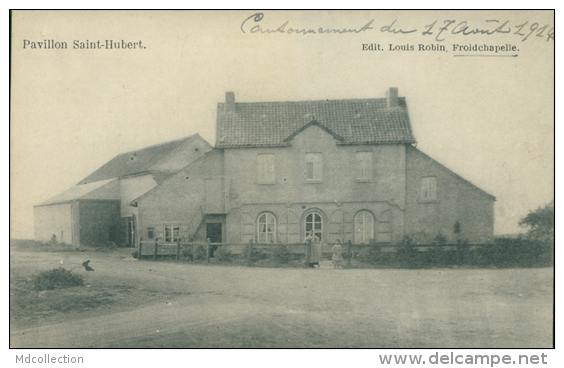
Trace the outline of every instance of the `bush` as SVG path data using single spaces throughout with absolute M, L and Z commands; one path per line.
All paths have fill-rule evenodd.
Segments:
M 373 246 L 371 247 L 367 247 L 362 249 L 356 256 L 356 258 L 360 259 L 362 262 L 374 265 L 380 262 L 382 258 L 382 255 L 381 250 L 379 246 Z
M 260 249 L 253 247 L 251 253 L 251 262 L 256 262 L 260 260 L 263 260 L 268 258 L 268 254 L 267 254 Z M 244 248 L 243 256 L 246 261 L 248 254 L 248 246 Z
M 404 236 L 402 243 L 397 249 L 396 254 L 396 260 L 401 268 L 416 268 L 420 266 L 421 261 L 418 250 L 412 247 L 413 241 L 410 236 Z
M 226 246 L 220 246 L 214 253 L 214 258 L 222 262 L 231 262 L 232 258 L 232 253 L 230 249 Z
M 286 246 L 284 245 L 277 245 L 274 249 L 272 253 L 272 260 L 279 263 L 283 264 L 287 264 L 288 263 L 292 260 L 292 256 L 290 252 Z
M 440 233 L 434 238 L 433 243 L 439 246 L 444 246 L 447 244 L 447 240 L 446 236 L 445 236 L 441 233 Z
M 181 254 L 184 259 L 188 259 L 193 260 L 194 258 L 193 256 L 191 247 L 188 247 L 184 246 L 183 248 L 182 246 Z
M 206 258 L 206 254 L 207 254 L 205 246 L 202 245 L 198 245 L 195 250 L 195 252 L 193 255 L 194 260 L 202 260 Z
M 83 286 L 84 284 L 83 276 L 81 275 L 75 274 L 61 267 L 46 271 L 34 276 L 33 281 L 35 290 L 51 290 L 79 286 Z
M 410 246 L 402 246 L 397 249 L 396 254 L 396 259 L 399 264 L 400 268 L 409 268 L 407 269 L 420 268 L 422 261 L 420 253 L 418 250 Z

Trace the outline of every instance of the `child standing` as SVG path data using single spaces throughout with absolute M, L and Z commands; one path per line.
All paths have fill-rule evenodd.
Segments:
M 341 269 L 341 261 L 343 260 L 342 253 L 343 252 L 341 242 L 340 244 L 340 239 L 337 239 L 337 243 L 333 246 L 332 251 L 333 254 L 332 259 L 334 266 L 335 269 Z

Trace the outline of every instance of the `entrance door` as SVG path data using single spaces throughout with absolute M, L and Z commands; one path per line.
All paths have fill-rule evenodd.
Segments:
M 212 243 L 221 243 L 222 241 L 222 224 L 220 223 L 207 223 L 206 226 L 206 238 L 209 238 Z

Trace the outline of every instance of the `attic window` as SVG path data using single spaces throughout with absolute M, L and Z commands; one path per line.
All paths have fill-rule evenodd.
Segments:
M 130 160 L 134 160 L 134 157 L 131 157 Z
M 421 180 L 421 195 L 420 200 L 423 201 L 436 201 L 437 197 L 437 193 L 436 192 L 437 188 L 437 184 L 436 177 L 423 177 Z
M 199 148 L 195 148 L 195 151 L 198 152 L 199 150 Z

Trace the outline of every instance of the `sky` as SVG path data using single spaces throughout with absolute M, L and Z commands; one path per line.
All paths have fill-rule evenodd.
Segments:
M 417 148 L 495 197 L 495 234 L 519 233 L 518 220 L 554 199 L 554 41 L 548 37 L 554 24 L 553 13 L 529 11 L 332 11 L 300 12 L 254 11 L 211 12 L 177 11 L 19 11 L 12 15 L 10 150 L 10 237 L 33 238 L 33 206 L 71 187 L 118 154 L 197 133 L 214 145 L 217 102 L 224 101 L 226 91 L 233 91 L 238 102 L 371 98 L 383 98 L 388 87 L 398 87 L 399 95 L 406 98 Z M 98 42 L 141 42 L 143 49 L 73 49 L 74 42 Z M 453 46 L 505 46 L 515 51 L 453 51 Z M 39 42 L 47 40 L 67 44 L 67 49 L 38 49 Z M 354 29 L 359 32 L 319 33 L 319 29 Z M 437 48 L 444 46 L 445 51 L 419 51 L 419 44 Z M 380 44 L 381 51 L 362 50 L 370 45 Z M 487 35 L 475 30 L 492 32 L 499 27 L 502 32 Z M 285 32 L 255 32 L 259 26 L 262 31 L 281 29 Z M 296 29 L 312 30 L 317 33 L 296 33 Z M 407 51 L 389 51 L 396 46 Z

